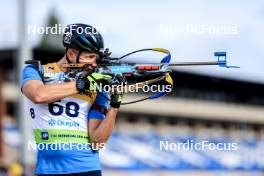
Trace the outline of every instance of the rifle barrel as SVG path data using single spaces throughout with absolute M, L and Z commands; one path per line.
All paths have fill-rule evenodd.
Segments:
M 203 66 L 210 65 L 218 65 L 220 64 L 216 61 L 211 61 L 213 62 L 182 62 L 174 63 L 170 63 L 169 66 L 200 66 L 205 65 Z

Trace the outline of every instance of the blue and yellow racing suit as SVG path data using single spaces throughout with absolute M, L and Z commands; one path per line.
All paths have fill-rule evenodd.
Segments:
M 35 140 L 38 146 L 35 174 L 64 174 L 84 172 L 100 170 L 99 156 L 98 151 L 94 151 L 89 144 L 88 123 L 88 119 L 99 119 L 101 120 L 105 118 L 105 113 L 108 106 L 108 102 L 101 94 L 92 93 L 87 95 L 81 94 L 77 94 L 67 97 L 55 102 L 47 104 L 34 104 L 31 100 L 27 99 L 29 116 L 24 118 L 32 118 L 32 124 Z M 64 82 L 65 73 L 60 70 L 56 63 L 51 63 L 46 65 L 42 65 L 42 70 L 43 78 L 40 74 L 36 67 L 32 65 L 28 65 L 24 68 L 23 72 L 22 87 L 28 80 L 40 80 L 44 82 L 44 84 L 59 83 Z M 103 96 L 108 96 L 105 92 Z M 101 112 L 100 108 L 105 110 Z

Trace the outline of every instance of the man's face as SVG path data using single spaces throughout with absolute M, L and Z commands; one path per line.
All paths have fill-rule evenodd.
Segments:
M 97 65 L 96 59 L 98 55 L 99 54 L 89 52 L 87 51 L 82 51 L 79 57 L 79 62 L 81 63 L 85 63 L 90 64 L 94 69 Z M 71 62 L 76 63 L 76 60 L 78 55 L 78 51 L 74 49 L 69 49 L 68 56 L 71 61 Z M 70 58 L 69 56 L 70 54 Z
M 88 51 L 84 51 L 82 52 L 81 52 L 79 60 L 80 63 L 87 63 L 92 65 L 92 67 L 96 67 L 97 65 L 96 59 L 98 56 L 98 54 L 94 53 L 86 52 Z

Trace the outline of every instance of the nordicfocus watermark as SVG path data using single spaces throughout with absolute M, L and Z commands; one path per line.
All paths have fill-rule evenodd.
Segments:
M 197 35 L 236 35 L 239 33 L 238 28 L 236 25 L 225 26 L 219 25 L 206 25 L 208 24 L 200 25 L 187 24 L 182 26 L 164 25 L 160 25 L 160 26 L 159 30 L 160 34 L 169 35 L 180 35 L 184 36 Z
M 178 150 L 183 151 L 194 150 L 201 151 L 205 150 L 218 151 L 234 151 L 238 150 L 238 143 L 223 143 L 221 142 L 217 143 L 213 143 L 209 141 L 206 141 L 196 142 L 193 140 L 188 140 L 185 142 L 177 142 L 164 141 L 160 141 L 160 150 L 170 151 L 174 151 Z
M 73 141 L 69 143 L 63 143 L 62 141 L 58 140 L 54 141 L 56 142 L 50 143 L 38 143 L 38 144 L 32 141 L 28 141 L 27 149 L 30 150 L 36 151 L 51 150 L 62 150 L 66 151 L 77 150 L 104 150 L 106 146 L 106 144 L 104 143 L 84 143 L 86 144 L 79 143 L 75 141 Z
M 129 93 L 127 92 L 134 93 L 138 92 L 141 90 L 145 93 L 151 92 L 154 93 L 167 92 L 171 92 L 173 88 L 173 85 L 169 84 L 165 85 L 158 85 L 160 84 L 154 85 L 146 85 L 143 83 L 137 83 L 130 85 L 128 85 L 122 82 L 121 84 L 117 85 L 108 85 L 98 84 L 94 84 L 94 89 L 99 91 L 100 92 L 105 92 L 112 93 L 117 92 Z
M 96 29 L 92 27 L 87 27 L 83 28 L 73 24 L 68 27 L 66 26 L 62 26 L 62 24 L 56 24 L 52 26 L 40 26 L 33 24 L 35 25 L 29 25 L 27 26 L 27 30 L 28 34 L 32 34 L 34 35 L 38 34 L 42 35 L 47 34 L 45 35 L 52 34 L 56 35 L 59 34 L 64 34 L 67 28 L 68 33 L 73 33 L 71 32 L 75 31 L 79 34 L 85 33 L 87 34 L 91 33 L 96 34 L 101 33 L 99 34 L 104 34 L 106 33 L 106 29 L 102 27 L 96 28 Z

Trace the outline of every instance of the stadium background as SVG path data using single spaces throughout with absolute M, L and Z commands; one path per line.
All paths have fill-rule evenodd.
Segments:
M 121 1 L 106 2 L 77 1 L 73 4 L 67 0 L 63 3 L 59 1 L 40 0 L 36 1 L 5 1 L 1 0 L 0 59 L 0 99 L 1 139 L 0 152 L 1 176 L 7 171 L 12 172 L 19 171 L 24 161 L 33 168 L 34 162 L 34 153 L 30 150 L 26 159 L 22 149 L 24 143 L 21 129 L 25 120 L 21 114 L 19 102 L 22 98 L 19 88 L 20 70 L 22 66 L 19 58 L 24 41 L 20 41 L 26 36 L 20 32 L 21 19 L 26 19 L 25 25 L 49 26 L 79 22 L 87 23 L 105 29 L 105 44 L 112 49 L 114 55 L 120 55 L 132 50 L 149 47 L 163 47 L 172 51 L 172 61 L 198 60 L 213 60 L 213 51 L 218 50 L 227 50 L 229 61 L 234 65 L 240 65 L 241 69 L 231 70 L 215 67 L 176 68 L 172 74 L 175 86 L 173 92 L 166 97 L 153 101 L 147 101 L 131 105 L 123 106 L 120 110 L 115 130 L 107 145 L 106 150 L 102 151 L 101 158 L 105 175 L 228 175 L 261 175 L 264 167 L 264 107 L 264 73 L 262 68 L 263 64 L 263 35 L 261 31 L 264 25 L 263 20 L 263 2 L 257 1 L 250 3 L 235 1 L 214 1 L 204 0 L 199 3 L 195 1 L 166 1 L 162 2 L 146 1 L 136 1 L 125 3 Z M 28 38 L 31 51 L 31 57 L 39 60 L 43 63 L 60 59 L 63 55 L 61 40 L 61 34 L 56 35 L 52 34 L 45 35 L 29 33 Z M 201 151 L 189 150 L 161 151 L 159 143 L 163 140 L 174 142 L 184 142 L 191 140 L 197 142 L 205 140 L 215 143 L 222 142 L 238 142 L 238 151 Z M 194 33 L 163 33 L 159 30 L 161 25 L 176 27 L 197 26 L 207 25 L 212 27 L 219 26 L 230 27 L 234 26 L 238 32 L 232 34 L 223 34 L 206 32 L 202 34 Z M 25 2 L 26 18 L 21 18 L 20 7 Z M 130 94 L 125 96 L 126 100 L 138 98 L 143 94 Z M 142 62 L 150 62 L 146 58 L 130 58 Z

